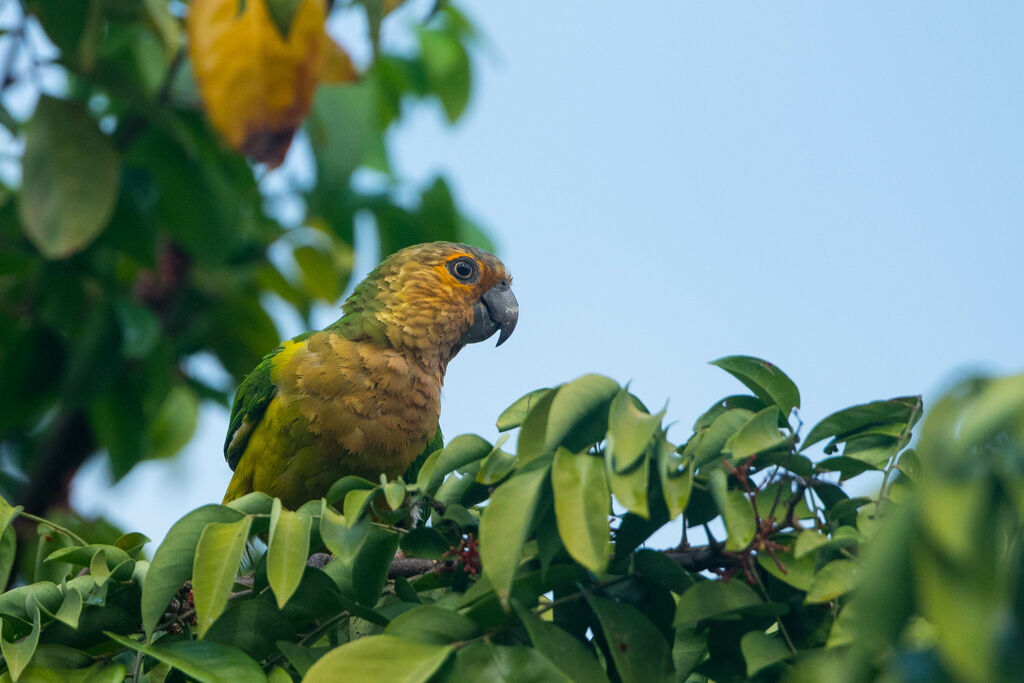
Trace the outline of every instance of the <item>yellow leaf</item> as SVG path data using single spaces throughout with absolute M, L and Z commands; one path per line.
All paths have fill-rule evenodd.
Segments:
M 287 37 L 283 37 L 269 15 L 265 0 L 192 0 L 188 21 L 189 50 L 198 86 L 212 124 L 231 146 L 258 161 L 277 166 L 283 160 L 295 131 L 311 108 L 313 95 L 333 44 L 325 31 L 326 10 L 324 0 L 304 0 L 294 15 Z

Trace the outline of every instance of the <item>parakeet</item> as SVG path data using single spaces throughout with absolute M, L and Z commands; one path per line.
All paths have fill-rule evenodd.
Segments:
M 490 253 L 461 243 L 435 242 L 408 247 L 389 256 L 358 285 L 342 307 L 343 317 L 322 330 L 303 334 L 274 349 L 242 382 L 235 397 L 224 452 L 234 473 L 224 498 L 225 503 L 255 490 L 280 498 L 290 510 L 324 495 L 333 482 L 348 474 L 376 481 L 382 472 L 390 479 L 402 474 L 417 457 L 442 446 L 438 424 L 442 383 L 448 363 L 464 345 L 485 340 L 500 331 L 498 346 L 512 334 L 518 319 L 518 303 L 510 287 L 510 277 L 503 263 Z

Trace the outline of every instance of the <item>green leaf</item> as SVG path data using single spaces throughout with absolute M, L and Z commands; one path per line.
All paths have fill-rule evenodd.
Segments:
M 517 442 L 517 459 L 520 466 L 545 454 L 545 448 L 548 422 L 551 406 L 559 388 L 555 388 L 539 395 L 522 422 Z
M 645 457 L 641 460 L 640 464 L 625 474 L 617 472 L 609 466 L 606 468 L 611 491 L 620 504 L 630 512 L 645 519 L 649 519 L 650 513 L 647 495 L 650 470 L 650 459 Z
M 752 589 L 740 580 L 732 580 L 727 582 L 720 580 L 699 581 L 681 595 L 678 601 L 674 626 L 679 627 L 692 626 L 705 619 L 727 619 L 737 614 L 749 611 L 753 608 L 760 608 L 764 604 Z
M 360 605 L 371 607 L 376 604 L 387 579 L 388 572 L 399 543 L 398 534 L 381 526 L 371 525 L 365 520 L 367 527 L 363 533 L 364 537 L 356 553 L 352 557 L 350 549 L 346 546 L 346 559 L 333 562 L 331 574 L 345 597 L 357 601 Z
M 358 553 L 365 539 L 370 526 L 370 520 L 366 517 L 361 519 L 354 525 L 350 527 L 347 523 L 346 519 L 326 505 L 320 518 L 319 530 L 321 538 L 326 546 L 335 556 L 344 561 L 349 562 L 353 560 Z
M 404 505 L 406 496 L 406 487 L 404 482 L 396 480 L 388 482 L 382 483 L 382 488 L 386 503 L 392 511 L 398 510 Z
M 578 452 L 604 439 L 608 429 L 608 412 L 610 404 L 621 387 L 612 379 L 599 375 L 589 373 L 559 387 L 553 398 L 547 420 L 545 435 L 544 453 L 553 453 L 557 447 L 563 446 L 574 452 Z
M 225 608 L 234 585 L 250 530 L 252 520 L 247 516 L 236 521 L 224 523 L 212 522 L 206 525 L 202 532 L 195 550 L 192 579 L 199 639 L 203 637 L 209 628 Z
M 823 566 L 815 575 L 805 598 L 806 604 L 811 604 L 827 602 L 847 593 L 855 588 L 859 574 L 859 566 L 850 560 L 835 560 Z
M 360 477 L 352 476 L 346 476 L 332 484 L 325 497 L 327 503 L 331 505 L 340 500 L 343 501 L 351 490 L 372 490 L 378 486 L 374 483 Z
M 483 513 L 480 523 L 480 554 L 484 576 L 489 579 L 503 605 L 507 605 L 515 572 L 520 563 L 522 546 L 527 538 L 545 479 L 548 475 L 548 467 L 544 467 L 517 474 L 496 489 Z
M 40 611 L 35 608 L 32 624 L 32 631 L 18 642 L 9 642 L 3 635 L 6 620 L 0 620 L 0 649 L 12 678 L 16 682 L 33 656 L 39 641 L 40 629 Z
M 149 444 L 147 456 L 151 458 L 164 458 L 174 456 L 192 439 L 198 419 L 199 411 L 199 397 L 191 387 L 180 383 L 174 385 L 168 393 L 156 415 L 149 424 L 147 430 Z
M 21 194 L 18 205 L 23 231 L 45 258 L 52 260 L 61 259 L 81 250 L 94 240 L 106 226 L 113 212 L 120 182 L 120 160 L 110 138 L 101 133 L 95 120 L 79 104 L 44 96 L 39 100 L 34 114 L 27 126 L 22 164 L 23 174 Z
M 797 543 L 794 549 L 796 557 L 800 558 L 821 549 L 829 549 L 848 548 L 861 542 L 863 538 L 858 530 L 852 526 L 840 526 L 832 534 L 831 539 L 811 529 L 804 529 L 797 538 Z
M 757 556 L 758 562 L 762 568 L 780 580 L 802 591 L 807 591 L 813 582 L 816 565 L 816 556 L 812 554 L 808 555 L 798 556 L 793 552 L 797 543 L 791 542 L 790 546 L 783 549 L 777 549 L 773 551 L 774 557 L 778 560 L 778 564 L 768 552 L 759 552 Z
M 608 681 L 608 677 L 590 651 L 574 637 L 561 628 L 540 618 L 517 603 L 516 610 L 536 650 L 576 683 L 587 683 Z
M 447 680 L 456 681 L 479 681 L 517 683 L 528 681 L 538 683 L 542 682 L 567 683 L 572 680 L 566 675 L 550 660 L 535 649 L 522 646 L 511 646 L 499 645 L 489 642 L 476 641 L 471 643 L 457 651 L 453 666 L 449 671 Z
M 0 497 L 0 528 L 6 528 L 15 517 L 23 510 L 23 506 L 11 506 L 4 498 Z
M 293 604 L 285 611 L 280 611 L 276 607 L 272 596 L 265 594 L 258 599 L 233 602 L 209 629 L 204 637 L 204 642 L 216 642 L 236 648 L 258 661 L 277 653 L 276 641 L 283 639 L 295 639 L 296 632 L 286 615 L 292 611 Z M 331 602 L 320 597 L 321 601 L 325 603 Z
M 476 477 L 476 482 L 486 486 L 492 486 L 503 480 L 512 470 L 516 462 L 516 456 L 501 449 L 501 447 L 508 438 L 507 434 L 501 436 L 495 444 L 493 449 L 481 462 Z
M 267 577 L 270 587 L 273 592 L 279 609 L 283 609 L 288 600 L 298 587 L 306 567 L 306 561 L 309 550 L 309 539 L 312 522 L 311 518 L 283 508 L 279 499 L 275 498 L 271 515 L 269 538 L 267 553 Z
M 328 650 L 328 648 L 314 648 L 304 647 L 290 641 L 284 640 L 279 640 L 276 645 L 300 675 L 305 676 L 308 671 Z
M 492 445 L 482 438 L 473 434 L 464 434 L 456 437 L 449 442 L 441 452 L 431 473 L 427 490 L 434 490 L 445 476 L 485 457 L 492 451 Z
M 778 637 L 754 630 L 747 633 L 741 638 L 740 645 L 743 656 L 746 663 L 746 673 L 748 677 L 752 677 L 760 671 L 789 658 L 794 655 Z
M 339 680 L 364 681 L 386 681 L 390 683 L 417 683 L 427 681 L 445 662 L 453 651 L 453 647 L 449 645 L 434 645 L 410 641 L 390 635 L 375 635 L 356 640 L 331 650 L 314 664 L 303 679 L 303 683 L 333 683 Z
M 442 559 L 449 549 L 451 544 L 435 528 L 424 527 L 413 529 L 402 537 L 400 543 L 401 549 L 405 556 L 438 560 Z
M 615 396 L 610 405 L 609 412 L 607 438 L 607 448 L 613 469 L 620 472 L 625 472 L 635 464 L 640 457 L 644 456 L 655 435 L 659 430 L 665 410 L 653 416 L 639 409 L 627 389 L 622 388 Z
M 584 453 L 574 454 L 563 447 L 556 451 L 551 470 L 551 477 L 558 530 L 566 549 L 575 560 L 594 573 L 602 573 L 607 566 L 610 554 L 610 529 L 608 520 L 610 496 L 603 458 Z
M 748 547 L 755 535 L 757 526 L 754 516 L 752 505 L 743 491 L 736 489 L 728 489 L 727 477 L 725 472 L 721 469 L 717 469 L 712 472 L 709 482 L 709 487 L 724 521 L 728 535 L 725 547 L 727 551 L 738 552 Z
M 223 505 L 231 509 L 247 515 L 269 515 L 273 506 L 273 499 L 265 493 L 261 491 L 254 491 L 239 497 Z
M 353 489 L 346 494 L 342 507 L 345 521 L 349 526 L 354 526 L 363 516 L 364 511 L 368 509 L 374 498 L 380 492 L 378 487 L 369 490 L 363 489 Z
M 694 579 L 675 562 L 660 552 L 643 549 L 636 552 L 633 559 L 635 572 L 646 581 L 676 594 L 681 594 L 694 585 Z
M 111 573 L 107 565 L 106 556 L 106 550 L 101 548 L 94 554 L 90 563 L 90 574 L 98 586 L 102 587 L 110 577 Z
M 587 601 L 597 618 L 619 677 L 625 682 L 639 682 L 670 681 L 672 669 L 669 646 L 656 626 L 637 610 L 623 603 L 585 593 Z
M 778 428 L 780 416 L 779 408 L 773 405 L 759 412 L 745 424 L 730 438 L 725 447 L 730 450 L 732 459 L 744 459 L 756 454 L 778 448 L 786 443 L 787 438 Z
M 430 88 L 438 95 L 449 122 L 454 123 L 459 119 L 468 104 L 471 84 L 471 72 L 469 56 L 464 46 L 456 39 L 445 32 L 422 28 L 419 32 L 421 58 Z
M 663 496 L 671 519 L 678 517 L 686 508 L 689 502 L 692 491 L 695 469 L 692 457 L 679 455 L 676 448 L 662 434 L 659 440 L 657 455 Z
M 919 409 L 920 398 L 916 396 L 906 396 L 883 401 L 877 401 L 851 407 L 829 415 L 813 427 L 804 440 L 800 450 L 802 450 L 828 437 L 846 437 L 869 427 L 897 423 L 907 424 Z
M 6 526 L 0 534 L 0 585 L 7 586 L 14 563 L 16 554 L 16 536 L 13 527 Z
M 696 433 L 686 445 L 683 455 L 693 457 L 695 467 L 699 467 L 720 457 L 727 441 L 753 417 L 754 413 L 745 409 L 737 408 L 726 411 L 715 418 L 709 427 Z
M 53 615 L 56 620 L 68 625 L 71 629 L 77 629 L 79 619 L 83 606 L 83 599 L 81 594 L 73 588 L 66 588 L 64 599 L 57 613 Z
M 161 642 L 151 645 L 106 631 L 105 635 L 122 646 L 154 658 L 178 670 L 199 683 L 238 683 L 239 681 L 254 682 L 266 681 L 266 676 L 258 663 L 236 648 L 210 641 L 181 640 L 165 644 Z
M 333 253 L 310 245 L 303 245 L 294 249 L 293 254 L 301 275 L 302 287 L 313 296 L 327 302 L 334 302 L 341 297 L 346 280 L 345 276 L 346 270 Z
M 141 603 L 142 618 L 147 638 L 151 638 L 155 627 L 163 615 L 170 600 L 188 578 L 192 575 L 196 546 L 207 523 L 236 521 L 243 518 L 243 514 L 229 507 L 217 505 L 207 505 L 192 511 L 173 525 L 156 551 L 143 583 Z
M 788 417 L 793 408 L 800 408 L 800 398 L 798 389 L 789 377 L 773 364 L 758 358 L 747 356 L 727 356 L 711 362 L 711 364 L 726 370 L 751 390 L 756 396 L 767 404 L 777 405 L 784 419 Z
M 742 409 L 753 414 L 759 412 L 767 407 L 766 403 L 755 397 L 744 394 L 728 396 L 715 403 L 694 422 L 693 431 L 698 432 L 709 427 L 722 414 L 733 409 Z
M 685 681 L 694 668 L 704 659 L 708 651 L 708 636 L 706 630 L 699 630 L 695 628 L 676 628 L 672 651 L 672 658 L 678 680 Z
M 363 605 L 371 607 L 375 605 L 387 580 L 388 572 L 398 547 L 399 537 L 396 532 L 376 526 L 371 526 L 364 543 L 354 561 L 353 580 L 353 587 L 357 601 Z
M 131 299 L 124 297 L 119 297 L 114 304 L 114 309 L 121 331 L 121 351 L 126 358 L 133 359 L 141 359 L 147 357 L 151 352 L 160 338 L 161 332 L 161 325 L 158 317 L 148 308 Z
M 441 645 L 469 640 L 479 635 L 479 628 L 473 620 L 454 611 L 431 605 L 421 605 L 392 618 L 384 630 L 385 634 L 401 638 L 405 640 L 429 644 Z
M 541 399 L 553 390 L 549 388 L 542 388 L 530 392 L 519 398 L 514 403 L 504 410 L 498 418 L 496 424 L 498 431 L 502 432 L 510 430 L 520 426 L 527 415 L 530 411 Z
M 133 559 L 138 559 L 138 556 L 144 546 L 152 541 L 150 538 L 139 532 L 131 532 L 122 535 L 115 541 L 114 546 L 125 551 L 128 556 Z
M 347 188 L 351 174 L 366 158 L 378 133 L 375 122 L 375 94 L 370 83 L 357 85 L 349 84 L 322 84 L 316 89 L 312 109 L 306 123 L 315 156 L 318 179 L 317 186 L 328 188 Z

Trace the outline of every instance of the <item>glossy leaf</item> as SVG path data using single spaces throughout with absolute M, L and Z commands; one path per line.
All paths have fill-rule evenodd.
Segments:
M 414 529 L 401 537 L 400 546 L 403 553 L 410 557 L 440 560 L 450 548 L 449 542 L 434 528 L 424 527 Z
M 665 412 L 664 410 L 655 415 L 651 415 L 639 409 L 627 389 L 620 389 L 612 401 L 609 410 L 607 441 L 607 448 L 612 466 L 616 471 L 625 472 L 635 464 L 645 453 L 659 429 Z
M 298 587 L 306 567 L 306 561 L 309 550 L 311 518 L 283 508 L 279 499 L 275 498 L 271 516 L 269 538 L 267 552 L 267 577 L 279 609 L 283 607 Z
M 200 639 L 224 610 L 234 585 L 251 526 L 251 518 L 244 517 L 236 521 L 224 523 L 212 522 L 206 525 L 201 534 L 195 550 L 192 576 L 193 590 L 199 635 Z
M 510 430 L 520 426 L 528 413 L 544 396 L 550 393 L 553 390 L 549 388 L 542 388 L 530 392 L 519 398 L 514 403 L 504 410 L 498 418 L 496 424 L 497 429 L 502 432 Z
M 650 472 L 650 459 L 646 457 L 640 460 L 639 464 L 626 473 L 618 473 L 608 465 L 607 470 L 610 489 L 619 503 L 630 512 L 645 519 L 650 518 L 650 513 L 647 494 Z M 606 457 L 606 466 L 608 461 Z
M 675 447 L 662 434 L 657 444 L 657 458 L 663 495 L 668 511 L 669 517 L 673 519 L 681 515 L 688 505 L 692 491 L 695 471 L 694 463 L 692 457 L 680 455 Z
M 215 522 L 233 522 L 242 519 L 242 513 L 225 506 L 207 505 L 192 511 L 173 525 L 156 551 L 143 584 L 141 602 L 142 618 L 147 637 L 151 638 L 155 627 L 163 615 L 170 600 L 184 582 L 192 576 L 196 546 L 206 525 Z
M 760 399 L 768 404 L 776 405 L 784 418 L 788 417 L 793 408 L 800 408 L 800 396 L 796 385 L 778 367 L 766 361 L 748 356 L 727 356 L 711 362 L 711 364 L 724 369 L 742 382 Z
M 431 605 L 421 605 L 403 613 L 391 620 L 385 628 L 384 633 L 411 641 L 441 645 L 469 640 L 479 635 L 479 628 L 472 620 L 454 611 Z
M 919 397 L 909 396 L 858 405 L 833 413 L 814 426 L 804 439 L 801 450 L 828 437 L 841 437 L 871 426 L 896 423 L 907 423 L 918 409 Z
M 303 679 L 304 683 L 332 683 L 338 680 L 375 680 L 399 683 L 417 683 L 427 681 L 447 660 L 453 649 L 451 645 L 434 645 L 410 641 L 390 635 L 375 635 L 353 641 L 332 650 L 317 661 L 309 670 Z
M 580 683 L 603 682 L 609 679 L 591 652 L 575 638 L 561 628 L 540 618 L 522 607 L 517 607 L 517 612 L 532 642 L 534 648 L 545 657 L 573 681 Z
M 0 619 L 0 651 L 11 674 L 12 679 L 17 682 L 21 674 L 32 658 L 38 645 L 40 632 L 40 611 L 36 609 L 33 616 L 31 633 L 16 642 L 8 641 L 4 636 L 5 621 Z
M 751 678 L 764 669 L 790 658 L 793 654 L 782 641 L 779 637 L 767 634 L 762 631 L 755 630 L 747 633 L 741 638 L 740 646 L 746 665 L 746 675 Z
M 375 118 L 375 92 L 369 84 L 341 84 L 337 85 L 322 85 L 317 89 L 307 127 L 314 149 L 319 180 L 324 187 L 346 187 L 353 171 L 364 162 L 378 133 Z
M 821 568 L 814 576 L 805 598 L 806 603 L 821 603 L 830 601 L 852 590 L 856 585 L 859 572 L 858 566 L 852 560 L 834 560 Z
M 516 462 L 516 456 L 505 451 L 501 447 L 508 438 L 508 435 L 502 435 L 496 442 L 491 452 L 482 460 L 476 476 L 477 483 L 489 486 L 499 483 L 511 472 Z
M 18 203 L 23 230 L 43 256 L 52 260 L 65 258 L 89 245 L 106 226 L 113 212 L 118 192 L 121 173 L 119 156 L 110 138 L 101 133 L 95 120 L 79 104 L 44 96 L 39 101 L 26 133 L 21 197 Z
M 7 587 L 9 579 L 15 560 L 17 539 L 13 527 L 5 526 L 0 534 L 0 584 Z
M 559 387 L 553 398 L 548 416 L 545 434 L 544 453 L 552 453 L 560 445 L 577 452 L 604 439 L 608 427 L 608 410 L 611 402 L 619 390 L 619 385 L 608 377 L 589 373 Z
M 106 632 L 107 637 L 124 647 L 144 654 L 169 665 L 199 683 L 236 683 L 242 681 L 258 683 L 267 679 L 258 663 L 239 650 L 223 644 L 207 641 L 183 640 L 164 644 L 160 642 L 153 645 L 139 642 L 129 638 L 112 633 Z
M 534 513 L 544 482 L 548 475 L 548 467 L 542 467 L 514 476 L 496 489 L 483 513 L 480 523 L 480 555 L 484 576 L 488 578 L 502 603 L 507 605 L 513 579 L 521 559 L 521 551 L 533 521 Z
M 535 649 L 518 645 L 514 646 L 500 645 L 485 641 L 477 641 L 457 650 L 449 675 L 448 680 L 457 681 L 468 681 L 473 680 L 515 683 L 526 681 L 561 683 L 569 683 L 572 679 L 562 671 L 549 659 Z
M 681 595 L 677 603 L 677 609 L 674 625 L 678 627 L 691 626 L 705 619 L 716 619 L 729 618 L 736 614 L 762 606 L 762 601 L 751 588 L 741 581 L 715 581 L 699 581 Z
M 624 681 L 670 681 L 672 669 L 668 644 L 653 623 L 633 607 L 610 599 L 585 594 L 587 601 L 596 616 L 619 677 Z
M 787 438 L 778 428 L 780 413 L 778 406 L 771 406 L 758 413 L 742 426 L 727 442 L 726 448 L 730 450 L 732 459 L 745 459 L 753 455 L 780 447 L 786 443 Z
M 610 554 L 610 530 L 608 520 L 610 497 L 603 459 L 583 453 L 575 454 L 562 447 L 556 451 L 551 470 L 551 479 L 558 530 L 565 548 L 574 559 L 594 573 L 601 573 L 607 565 Z
M 709 482 L 709 487 L 724 521 L 728 535 L 725 546 L 726 550 L 735 552 L 743 550 L 751 543 L 757 530 L 757 526 L 752 506 L 744 492 L 738 489 L 727 489 L 727 478 L 725 472 L 720 468 L 712 472 Z
M 693 457 L 696 468 L 719 458 L 728 440 L 753 417 L 754 413 L 744 409 L 736 408 L 727 411 L 716 417 L 709 427 L 696 433 L 686 445 L 683 455 Z

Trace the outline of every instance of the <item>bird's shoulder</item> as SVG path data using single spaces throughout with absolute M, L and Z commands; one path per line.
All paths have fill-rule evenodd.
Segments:
M 316 332 L 306 332 L 285 342 L 266 355 L 251 373 L 245 377 L 239 386 L 233 402 L 229 426 L 224 446 L 225 457 L 230 467 L 234 469 L 245 450 L 252 432 L 259 423 L 278 390 L 273 377 L 274 369 L 280 366 L 285 359 L 304 347 L 306 342 Z

